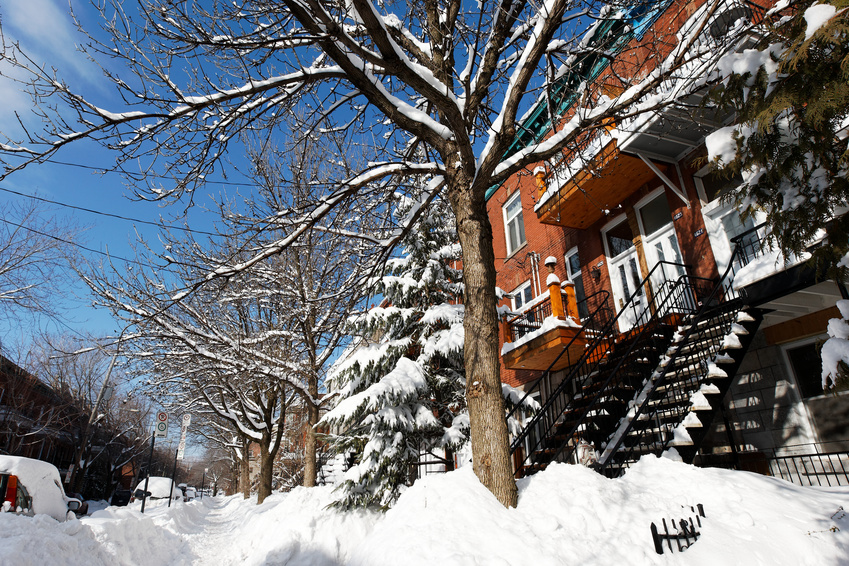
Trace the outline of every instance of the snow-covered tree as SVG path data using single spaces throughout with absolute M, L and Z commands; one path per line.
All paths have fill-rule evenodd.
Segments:
M 420 460 L 441 460 L 447 469 L 454 469 L 453 453 L 467 443 L 469 423 L 464 396 L 465 385 L 462 289 L 459 246 L 450 209 L 440 200 L 423 214 L 419 223 L 405 238 L 401 257 L 389 260 L 384 275 L 375 281 L 372 291 L 383 302 L 351 320 L 351 332 L 361 338 L 335 367 L 329 385 L 329 392 L 340 399 L 335 408 L 322 418 L 322 424 L 340 432 L 329 436 L 336 452 L 355 458 L 356 464 L 347 472 L 340 504 L 346 507 L 375 505 L 385 507 L 392 503 L 415 474 Z M 405 198 L 398 207 L 401 215 L 409 214 L 416 203 Z
M 89 139 L 117 152 L 115 169 L 127 173 L 141 197 L 171 199 L 202 186 L 228 165 L 228 153 L 247 137 L 263 143 L 282 131 L 282 115 L 292 110 L 304 120 L 297 132 L 343 132 L 350 152 L 362 154 L 364 165 L 322 187 L 308 206 L 280 210 L 279 219 L 289 222 L 285 235 L 238 265 L 218 266 L 198 278 L 227 277 L 279 253 L 312 227 L 325 228 L 330 211 L 373 198 L 370 212 L 381 213 L 387 192 L 400 188 L 409 176 L 433 179 L 414 214 L 376 234 L 359 233 L 390 250 L 440 192 L 453 209 L 463 254 L 466 391 L 475 473 L 505 506 L 516 505 L 517 491 L 510 462 L 500 378 L 492 229 L 486 209 L 486 191 L 525 169 L 577 148 L 588 132 L 663 108 L 702 84 L 711 61 L 736 44 L 734 35 L 721 42 L 700 43 L 700 36 L 725 0 L 695 2 L 594 2 L 590 0 L 500 1 L 427 0 L 389 3 L 366 0 L 261 0 L 193 2 L 141 0 L 132 12 L 119 0 L 99 2 L 107 39 L 92 37 L 85 49 L 102 64 L 125 104 L 121 108 L 78 92 L 11 44 L 5 47 L 6 77 L 28 87 L 42 128 L 9 134 L 0 151 L 5 168 L 0 177 L 45 160 L 69 144 Z M 531 131 L 519 130 L 522 114 L 544 97 L 547 111 Z M 668 22 L 689 22 L 646 31 L 641 25 L 662 11 L 669 11 Z M 174 183 L 168 185 L 146 173 L 158 171 Z M 657 90 L 672 82 L 675 92 L 657 96 Z M 607 67 L 607 80 L 596 80 Z M 349 214 L 363 216 L 361 207 Z
M 792 3 L 792 11 L 777 12 L 765 21 L 763 39 L 752 49 L 727 55 L 719 64 L 722 81 L 713 94 L 713 100 L 736 110 L 738 121 L 708 137 L 712 156 L 726 175 L 741 175 L 745 183 L 728 198 L 734 198 L 746 214 L 759 210 L 766 212 L 767 237 L 787 257 L 798 256 L 826 231 L 826 241 L 813 254 L 827 266 L 849 267 L 849 217 L 841 213 L 849 203 L 849 16 L 846 0 L 806 0 Z
M 77 261 L 78 254 L 75 245 L 80 230 L 71 222 L 54 216 L 36 200 L 18 203 L 13 200 L 6 200 L 0 204 L 0 318 L 7 322 L 20 321 L 26 318 L 36 320 L 40 317 L 58 318 L 62 314 L 55 298 L 66 293 L 73 277 L 73 267 Z
M 332 231 L 304 230 L 296 244 L 254 263 L 251 270 L 234 270 L 227 279 L 218 278 L 176 299 L 172 289 L 190 285 L 205 273 L 254 260 L 253 250 L 268 248 L 279 240 L 286 224 L 275 214 L 284 207 L 298 208 L 312 198 L 310 181 L 321 179 L 320 166 L 324 156 L 299 146 L 286 149 L 299 155 L 291 161 L 277 162 L 265 151 L 253 159 L 258 186 L 247 201 L 239 201 L 240 208 L 227 200 L 220 205 L 220 237 L 199 243 L 190 234 L 180 239 L 165 235 L 167 251 L 158 258 L 148 249 L 140 264 L 163 263 L 160 269 L 134 269 L 107 277 L 100 274 L 87 279 L 102 304 L 111 309 L 129 329 L 126 352 L 149 382 L 148 390 L 165 406 L 213 420 L 223 437 L 236 437 L 233 448 L 245 455 L 249 443 L 259 448 L 258 502 L 271 494 L 274 463 L 285 437 L 291 406 L 306 407 L 309 423 L 316 424 L 323 401 L 318 391 L 334 351 L 345 337 L 342 324 L 358 299 L 356 282 L 361 280 L 360 252 L 373 246 L 343 235 L 347 226 L 368 222 L 334 219 Z M 304 449 L 304 485 L 315 485 L 315 435 L 309 426 Z M 281 190 L 279 182 L 282 170 L 292 171 L 298 185 Z
M 469 445 L 469 416 L 465 398 L 466 372 L 463 351 L 465 340 L 461 252 L 453 216 L 447 203 L 436 199 L 422 216 L 419 223 L 405 236 L 400 256 L 388 261 L 384 275 L 373 282 L 371 293 L 381 303 L 350 319 L 352 333 L 359 337 L 336 365 L 329 380 L 329 393 L 338 399 L 336 406 L 320 422 L 337 433 L 328 435 L 336 452 L 355 462 L 345 475 L 339 505 L 345 507 L 388 507 L 422 471 L 423 465 L 439 463 L 447 470 L 455 469 L 455 455 Z M 399 216 L 409 215 L 417 205 L 418 200 L 402 197 L 396 210 Z M 509 404 L 522 397 L 511 387 L 503 383 L 502 390 Z

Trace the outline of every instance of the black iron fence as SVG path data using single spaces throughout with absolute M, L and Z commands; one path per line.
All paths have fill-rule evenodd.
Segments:
M 829 487 L 840 486 L 849 486 L 849 452 L 833 452 L 831 453 L 816 453 L 775 456 L 768 459 L 770 475 L 781 478 L 797 485 Z
M 513 342 L 532 332 L 539 330 L 542 326 L 544 320 L 552 314 L 551 302 L 550 298 L 533 305 L 515 317 L 508 321 L 508 325 L 510 333 L 510 341 Z M 566 298 L 564 294 L 563 299 L 565 305 Z

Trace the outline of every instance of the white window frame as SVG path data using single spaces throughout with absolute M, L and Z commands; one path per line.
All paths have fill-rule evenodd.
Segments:
M 611 251 L 608 242 L 607 233 L 623 222 L 627 222 L 627 217 L 625 214 L 621 214 L 603 226 L 600 231 L 602 237 L 602 241 L 606 258 L 608 261 L 616 259 L 625 253 L 631 252 L 633 248 L 630 248 L 616 256 L 611 257 Z
M 569 258 L 574 255 L 578 254 L 578 247 L 574 246 L 565 253 L 564 256 L 566 267 L 567 276 L 574 282 L 574 274 L 571 269 L 571 265 L 569 261 Z M 582 267 L 579 260 L 579 266 L 577 274 L 582 274 Z
M 509 197 L 502 208 L 503 215 L 507 256 L 511 256 L 527 243 L 527 239 L 524 228 L 523 211 L 521 200 L 521 191 L 517 190 Z M 510 234 L 510 224 L 518 219 L 521 226 L 521 241 L 515 243 L 515 246 L 512 245 Z M 518 212 L 508 218 L 507 210 L 517 199 L 519 202 Z
M 527 304 L 533 300 L 533 296 L 529 300 L 524 300 L 524 292 L 527 288 L 531 290 L 531 295 L 533 295 L 533 289 L 531 280 L 527 280 L 514 289 L 510 294 L 511 296 L 511 304 L 513 312 L 521 312 Z M 523 303 L 517 306 L 516 299 L 517 295 L 523 297 Z
M 802 416 L 807 428 L 806 434 L 810 443 L 820 443 L 819 434 L 813 418 L 808 409 L 807 402 L 813 400 L 822 398 L 833 393 L 829 392 L 825 392 L 821 395 L 803 398 L 800 386 L 792 363 L 789 357 L 788 350 L 812 344 L 819 341 L 823 341 L 829 338 L 829 334 L 821 334 L 785 343 L 780 345 L 780 349 L 785 370 L 788 380 L 796 395 L 797 403 L 795 404 Z M 847 392 L 838 392 L 838 394 L 844 394 Z

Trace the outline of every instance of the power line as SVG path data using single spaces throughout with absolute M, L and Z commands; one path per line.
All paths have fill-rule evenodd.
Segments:
M 197 230 L 185 227 L 175 226 L 167 226 L 151 221 L 128 217 L 112 213 L 104 212 L 48 199 L 2 187 L 0 187 L 1 191 L 43 202 L 89 213 L 147 225 L 155 226 L 161 228 L 171 228 L 183 231 L 188 233 L 214 236 L 218 236 L 219 234 L 202 230 Z
M 48 159 L 40 159 L 37 163 L 48 163 L 52 164 L 79 168 L 92 171 L 103 174 L 105 173 L 122 174 L 122 171 L 117 170 L 106 167 L 101 167 L 70 162 L 47 158 Z M 250 185 L 252 183 L 241 183 L 230 181 L 218 180 L 210 183 L 228 186 L 243 187 Z M 145 177 L 150 177 L 162 179 L 172 179 L 172 177 L 167 177 L 163 175 L 157 175 L 147 172 L 138 174 Z M 5 157 L 14 157 L 23 158 L 27 156 L 12 153 L 8 153 L 4 151 L 0 152 Z
M 160 175 L 148 172 L 138 173 L 132 173 L 107 167 L 103 167 L 63 161 L 49 158 L 39 159 L 38 163 L 46 163 L 57 165 L 79 168 L 96 172 L 100 174 L 115 174 L 128 176 L 129 178 L 138 177 L 174 180 L 171 176 Z M 204 184 L 229 186 L 246 188 L 256 186 L 256 181 L 251 181 L 239 182 L 222 180 L 208 181 L 204 180 Z M 340 183 L 333 181 L 310 181 L 308 185 L 321 187 L 336 186 Z M 7 157 L 11 157 L 24 158 L 25 156 L 0 150 L 0 155 Z
M 157 267 L 137 261 L 114 255 L 90 248 L 78 243 L 68 240 L 16 223 L 4 218 L 0 218 L 1 221 L 7 224 L 54 240 L 65 244 L 73 246 L 92 253 L 101 255 L 111 259 L 116 259 L 128 263 L 132 263 L 146 268 Z

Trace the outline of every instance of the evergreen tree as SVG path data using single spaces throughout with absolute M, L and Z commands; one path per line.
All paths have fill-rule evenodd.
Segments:
M 405 238 L 401 257 L 389 260 L 383 277 L 374 282 L 373 294 L 384 297 L 381 303 L 351 320 L 352 333 L 360 338 L 333 369 L 328 381 L 330 390 L 341 398 L 336 407 L 323 418 L 322 423 L 341 433 L 327 435 L 334 449 L 354 461 L 340 487 L 343 496 L 336 502 L 339 507 L 389 507 L 413 480 L 422 461 L 442 461 L 449 471 L 454 467 L 453 455 L 465 447 L 469 440 L 469 419 L 464 396 L 465 389 L 463 307 L 460 300 L 463 290 L 460 251 L 453 215 L 445 202 L 438 201 L 424 212 L 422 219 Z M 416 204 L 406 199 L 398 207 L 397 213 L 403 218 Z M 511 387 L 503 385 L 508 403 L 520 397 Z
M 728 55 L 719 63 L 723 80 L 712 92 L 711 100 L 721 105 L 730 105 L 737 113 L 737 124 L 720 130 L 707 139 L 711 155 L 729 177 L 740 174 L 745 182 L 733 195 L 745 215 L 759 209 L 767 213 L 768 239 L 787 257 L 803 252 L 823 227 L 827 233 L 826 244 L 817 249 L 814 255 L 828 265 L 845 269 L 849 264 L 849 216 L 839 216 L 841 207 L 849 206 L 849 183 L 846 178 L 849 155 L 847 140 L 849 121 L 849 13 L 845 11 L 847 0 L 832 0 L 819 4 L 814 0 L 802 0 L 787 10 L 766 17 L 764 35 L 755 49 Z

